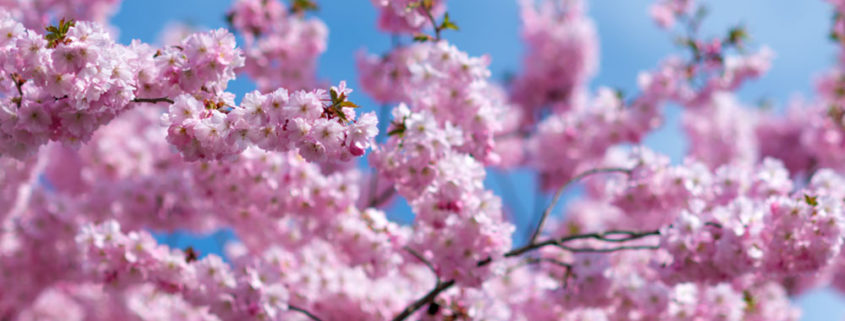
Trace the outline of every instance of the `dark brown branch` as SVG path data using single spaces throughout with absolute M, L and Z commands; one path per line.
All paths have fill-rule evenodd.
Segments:
M 573 252 L 611 252 L 624 250 L 656 249 L 660 247 L 656 245 L 626 246 L 620 246 L 608 248 L 584 248 L 567 246 L 565 243 L 576 240 L 585 239 L 594 239 L 602 241 L 617 243 L 631 241 L 651 236 L 656 236 L 660 234 L 658 230 L 642 232 L 617 230 L 612 230 L 608 232 L 573 235 L 554 239 L 550 239 L 540 242 L 529 244 L 505 253 L 503 257 L 512 257 L 516 256 L 551 245 Z M 394 317 L 393 321 L 403 320 L 427 304 L 429 304 L 442 292 L 454 285 L 454 279 L 443 283 L 438 282 L 436 287 L 424 296 L 416 301 L 411 305 L 407 307 L 398 315 Z M 526 261 L 527 262 L 538 261 L 536 262 L 547 261 L 567 268 L 567 273 L 571 273 L 571 265 L 551 259 L 533 258 Z M 490 264 L 494 258 L 489 257 L 478 262 L 477 266 L 481 267 Z
M 642 232 L 624 231 L 618 231 L 617 230 L 600 233 L 593 233 L 574 235 L 564 237 L 557 239 L 550 239 L 540 242 L 536 242 L 510 251 L 504 254 L 505 257 L 511 257 L 520 255 L 546 246 L 553 245 L 560 247 L 564 245 L 564 243 L 581 239 L 594 239 L 609 242 L 626 242 L 650 236 L 655 236 L 659 235 L 659 231 L 657 230 Z M 625 237 L 612 237 L 617 235 L 622 235 Z M 481 264 L 481 262 L 478 264 L 485 265 L 490 262 L 488 262 Z
M 399 321 L 404 320 L 423 307 L 433 302 L 434 300 L 439 294 L 453 286 L 455 283 L 454 279 L 443 283 L 440 283 L 433 289 L 424 296 L 420 298 L 407 307 L 400 313 L 391 320 L 395 321 Z
M 311 320 L 318 321 L 322 321 L 322 320 L 310 312 L 304 309 L 297 307 L 298 306 L 289 305 L 289 310 L 298 312 L 303 314 L 310 318 Z
M 617 172 L 629 174 L 632 169 L 624 168 L 595 168 L 583 172 L 573 177 L 558 189 L 554 195 L 552 201 L 544 211 L 540 219 L 529 240 L 528 244 L 533 244 L 541 232 L 545 221 L 568 186 L 588 176 L 599 173 L 610 173 Z
M 166 102 L 172 104 L 174 103 L 174 101 L 167 97 L 151 98 L 137 98 L 137 97 L 132 100 L 132 102 L 147 103 L 157 103 Z

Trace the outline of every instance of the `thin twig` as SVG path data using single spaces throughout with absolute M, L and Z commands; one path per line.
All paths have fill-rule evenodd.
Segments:
M 625 250 L 651 250 L 658 249 L 660 245 L 653 245 L 631 246 L 621 246 L 609 248 L 575 248 L 560 244 L 555 244 L 560 248 L 571 252 L 578 253 L 605 253 L 618 251 Z
M 432 272 L 435 276 L 436 280 L 436 284 L 440 284 L 441 280 L 437 271 L 431 262 L 424 257 L 419 253 L 413 249 L 405 245 L 404 249 L 408 252 L 427 266 Z
M 137 98 L 137 97 L 132 100 L 132 102 L 147 103 L 157 103 L 166 102 L 172 104 L 175 102 L 171 99 L 167 97 L 151 98 Z
M 455 283 L 454 279 L 443 283 L 440 283 L 433 289 L 424 296 L 420 298 L 415 301 L 392 319 L 394 321 L 399 321 L 404 320 L 423 307 L 433 302 L 434 300 L 439 294 L 453 286 Z
M 612 230 L 601 233 L 593 233 L 574 235 L 532 243 L 505 253 L 503 257 L 512 257 L 516 256 L 551 245 L 573 252 L 609 252 L 625 250 L 656 249 L 660 247 L 656 245 L 630 246 L 620 246 L 609 248 L 584 248 L 570 247 L 564 244 L 573 240 L 586 239 L 593 239 L 610 242 L 623 242 L 635 240 L 650 236 L 660 235 L 659 230 L 642 232 L 617 230 Z M 443 292 L 454 284 L 454 279 L 443 283 L 438 282 L 437 286 L 429 292 L 423 297 L 417 300 L 411 305 L 407 307 L 398 315 L 392 320 L 395 321 L 403 320 L 427 304 L 431 303 L 439 293 Z M 487 265 L 493 261 L 492 256 L 480 261 L 475 264 L 479 267 Z M 556 264 L 566 267 L 570 265 L 557 261 Z M 534 260 L 546 261 L 540 257 Z M 528 258 L 528 263 L 532 260 Z
M 378 207 L 382 205 L 387 201 L 395 194 L 396 190 L 393 188 L 389 188 L 376 197 L 372 198 L 368 205 L 368 207 Z
M 642 232 L 618 230 L 612 230 L 603 232 L 574 235 L 563 237 L 558 240 L 558 243 L 565 243 L 573 240 L 584 239 L 593 239 L 610 242 L 625 242 L 649 236 L 654 236 L 659 235 L 659 231 L 655 230 Z M 622 235 L 622 238 L 617 236 Z
M 311 319 L 311 320 L 318 321 L 322 321 L 322 320 L 310 312 L 302 308 L 296 307 L 298 306 L 288 305 L 289 310 L 299 312 L 305 315 Z
M 643 238 L 649 236 L 654 236 L 659 235 L 659 230 L 655 230 L 651 231 L 642 232 L 624 231 L 611 231 L 603 233 L 591 233 L 568 236 L 557 239 L 550 239 L 540 242 L 536 242 L 510 251 L 504 254 L 504 257 L 511 257 L 516 256 L 550 245 L 560 246 L 567 242 L 580 239 L 593 239 L 610 242 L 625 242 Z M 621 238 L 609 237 L 611 235 L 627 235 Z M 486 262 L 485 265 L 490 262 Z
M 428 8 L 424 5 L 420 6 L 423 7 L 425 13 L 433 27 L 435 32 L 435 39 L 439 41 L 440 39 L 441 41 L 441 29 L 436 22 L 436 20 L 431 12 L 430 8 Z
M 588 176 L 599 173 L 606 173 L 619 172 L 627 174 L 631 172 L 631 169 L 625 168 L 615 168 L 594 168 L 581 173 L 572 178 L 568 181 L 556 191 L 551 202 L 542 214 L 535 229 L 534 230 L 529 240 L 528 244 L 533 244 L 542 231 L 543 225 L 546 219 L 550 214 L 553 209 L 565 190 L 568 186 Z

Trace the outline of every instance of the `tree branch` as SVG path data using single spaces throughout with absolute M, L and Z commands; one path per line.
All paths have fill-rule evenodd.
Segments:
M 405 245 L 404 249 L 408 252 L 427 266 L 432 272 L 435 276 L 436 280 L 436 284 L 440 284 L 441 280 L 437 271 L 431 262 L 429 261 L 419 253 L 411 248 Z
M 505 253 L 503 257 L 514 257 L 546 246 L 553 245 L 565 250 L 573 252 L 594 252 L 601 253 L 625 250 L 656 249 L 660 247 L 656 245 L 626 246 L 620 246 L 609 248 L 587 248 L 571 247 L 564 244 L 573 240 L 587 239 L 594 239 L 602 241 L 617 243 L 630 241 L 652 236 L 660 235 L 659 230 L 641 232 L 617 230 L 612 230 L 605 232 L 574 235 L 532 243 Z M 404 320 L 418 310 L 427 304 L 433 302 L 437 295 L 454 285 L 454 279 L 443 283 L 438 282 L 435 288 L 406 308 L 391 320 L 396 321 Z M 571 265 L 551 259 L 537 258 L 527 259 L 526 263 L 541 262 L 550 262 L 567 268 L 567 273 L 571 273 Z M 482 260 L 477 263 L 478 267 L 484 266 L 490 264 L 493 260 L 492 256 Z M 422 259 L 420 255 L 418 259 Z
M 576 249 L 569 247 L 565 248 L 563 247 L 565 243 L 575 240 L 584 239 L 594 239 L 609 242 L 626 242 L 650 236 L 656 236 L 660 234 L 659 230 L 640 232 L 615 230 L 601 233 L 593 233 L 574 235 L 564 237 L 557 239 L 550 239 L 540 242 L 531 243 L 519 248 L 510 251 L 504 254 L 504 257 L 511 257 L 520 255 L 546 246 L 553 245 L 563 248 L 567 250 Z M 616 235 L 624 235 L 624 237 L 617 238 Z M 488 263 L 490 263 L 483 261 L 485 266 Z M 583 252 L 587 251 L 579 251 Z
M 394 195 L 396 191 L 395 188 L 389 188 L 377 196 L 373 195 L 368 205 L 368 207 L 374 208 L 382 205 L 387 201 Z
M 431 9 L 425 6 L 426 5 L 421 5 L 423 8 L 426 15 L 433 27 L 435 32 L 435 39 L 439 41 L 440 39 L 441 41 L 441 29 L 438 25 L 436 21 L 436 20 L 431 12 Z
M 440 283 L 433 289 L 424 296 L 417 300 L 407 307 L 400 313 L 391 320 L 395 321 L 399 321 L 404 320 L 420 309 L 428 304 L 432 303 L 439 294 L 453 286 L 455 283 L 454 279 L 443 283 Z
M 166 102 L 172 104 L 174 103 L 174 101 L 167 97 L 151 98 L 137 98 L 137 97 L 132 100 L 132 102 L 147 103 L 157 103 Z
M 562 249 L 576 253 L 606 253 L 618 251 L 623 250 L 650 250 L 657 249 L 660 247 L 657 245 L 627 246 L 622 246 L 607 248 L 575 248 L 560 244 L 555 244 Z
M 302 308 L 292 305 L 288 305 L 289 310 L 298 312 L 303 314 L 310 318 L 311 320 L 316 321 L 322 321 L 322 320 L 310 312 Z
M 630 175 L 631 169 L 625 168 L 594 168 L 581 173 L 572 178 L 568 181 L 556 191 L 551 202 L 542 214 L 537 225 L 528 242 L 529 245 L 534 243 L 541 232 L 545 221 L 568 186 L 588 176 L 599 173 L 609 173 L 618 172 L 628 174 Z

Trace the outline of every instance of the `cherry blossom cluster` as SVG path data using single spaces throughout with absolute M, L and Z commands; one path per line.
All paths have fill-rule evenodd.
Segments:
M 625 142 L 637 142 L 643 134 L 641 119 L 645 116 L 639 113 L 642 109 L 625 107 L 620 99 L 612 90 L 605 88 L 599 90 L 591 101 L 580 103 L 565 113 L 548 117 L 538 124 L 536 132 L 527 141 L 528 158 L 532 164 L 541 173 L 544 187 L 548 188 L 559 186 L 576 175 L 580 171 L 586 170 L 585 166 L 603 158 L 607 149 L 613 145 Z M 550 143 L 561 147 L 553 149 L 546 148 Z
M 52 26 L 47 37 L 24 28 L 6 15 L 1 22 L 7 35 L 0 44 L 0 54 L 5 62 L 0 76 L 3 80 L 2 131 L 0 138 L 0 153 L 20 158 L 31 154 L 48 141 L 60 141 L 77 145 L 90 139 L 94 130 L 140 102 L 167 101 L 166 97 L 181 93 L 212 96 L 225 89 L 227 81 L 234 79 L 234 69 L 243 64 L 243 58 L 235 46 L 234 36 L 221 29 L 188 37 L 180 45 L 157 51 L 146 45 L 136 42 L 129 46 L 117 45 L 100 25 L 87 22 L 62 21 L 56 26 Z
M 651 6 L 650 11 L 652 17 L 659 26 L 663 28 L 672 28 L 674 25 L 677 19 L 682 19 L 694 12 L 696 0 L 659 0 Z
M 524 107 L 532 110 L 550 106 L 557 110 L 568 110 L 582 92 L 584 87 L 597 68 L 598 52 L 598 40 L 593 22 L 586 16 L 583 8 L 585 4 L 580 1 L 564 2 L 562 8 L 558 2 L 543 1 L 538 8 L 533 1 L 521 1 L 522 20 L 523 24 L 522 37 L 528 46 L 528 52 L 523 58 L 524 68 L 512 85 L 512 98 Z
M 26 27 L 36 30 L 43 30 L 43 26 L 47 25 L 53 20 L 63 19 L 61 18 L 87 21 L 92 21 L 100 23 L 105 23 L 117 10 L 120 4 L 121 0 L 54 0 L 40 1 L 18 0 L 9 0 L 0 2 L 0 8 L 10 13 L 17 21 L 21 21 Z
M 380 176 L 391 180 L 399 192 L 409 200 L 417 216 L 415 222 L 416 227 L 411 246 L 431 261 L 437 274 L 444 278 L 453 279 L 460 284 L 478 286 L 491 271 L 490 266 L 478 266 L 478 262 L 491 257 L 501 256 L 510 246 L 513 227 L 502 219 L 501 199 L 484 189 L 483 182 L 485 174 L 481 163 L 468 155 L 455 152 L 452 147 L 462 143 L 461 131 L 447 123 L 442 129 L 429 111 L 412 112 L 404 105 L 399 105 L 393 112 L 394 121 L 389 129 L 392 134 L 383 149 L 376 150 L 370 160 L 380 172 Z
M 288 306 L 289 292 L 283 284 L 276 283 L 277 279 L 269 279 L 270 273 L 262 273 L 261 266 L 246 266 L 235 271 L 221 260 L 220 256 L 212 255 L 194 262 L 181 251 L 159 246 L 149 234 L 133 232 L 124 234 L 116 221 L 107 221 L 101 224 L 84 226 L 77 237 L 86 265 L 83 269 L 90 271 L 92 279 L 116 288 L 145 283 L 153 284 L 157 289 L 169 293 L 178 293 L 189 302 L 209 307 L 210 312 L 225 320 L 248 319 L 283 320 Z
M 81 283 L 77 284 L 66 284 L 45 290 L 33 303 L 31 309 L 23 312 L 19 317 L 20 320 L 60 320 L 82 321 L 88 318 L 100 317 L 104 319 L 125 320 L 132 319 L 165 320 L 178 319 L 211 321 L 220 320 L 209 313 L 203 308 L 198 308 L 185 302 L 181 297 L 156 290 L 154 286 L 147 284 L 126 289 L 125 291 L 104 291 L 100 285 L 92 283 Z
M 162 121 L 169 124 L 167 140 L 178 148 L 187 160 L 218 159 L 241 153 L 248 145 L 256 145 L 266 150 L 288 151 L 297 150 L 309 161 L 347 160 L 364 154 L 365 150 L 371 146 L 378 131 L 375 113 L 366 113 L 356 120 L 353 107 L 358 107 L 345 99 L 351 91 L 342 81 L 338 87 L 332 87 L 327 94 L 326 90 L 298 91 L 290 94 L 284 89 L 279 89 L 267 94 L 252 92 L 245 96 L 241 106 L 233 106 L 225 101 L 201 101 L 190 95 L 177 96 Z
M 328 32 L 324 23 L 317 18 L 306 18 L 303 13 L 296 10 L 305 10 L 305 8 L 292 7 L 288 8 L 278 0 L 237 0 L 232 6 L 227 16 L 231 24 L 246 40 L 245 46 L 246 60 L 242 71 L 255 81 L 259 90 L 263 92 L 268 92 L 280 87 L 291 90 L 321 87 L 316 78 L 317 57 L 326 50 Z
M 14 216 L 16 212 L 21 210 L 23 206 L 27 203 L 32 186 L 36 177 L 32 174 L 39 171 L 40 165 L 33 161 L 19 161 L 15 159 L 7 158 L 0 158 L 0 189 L 0 222 L 8 216 Z
M 473 287 L 478 286 L 496 272 L 493 265 L 479 265 L 479 262 L 493 258 L 500 258 L 511 246 L 511 240 L 514 227 L 504 219 L 500 198 L 483 188 L 484 172 L 480 164 L 467 155 L 458 155 L 452 154 L 436 164 L 438 176 L 420 197 L 411 202 L 416 215 L 414 236 L 410 246 L 429 258 L 436 272 L 441 278 L 455 280 L 456 284 Z
M 77 214 L 81 212 L 71 198 L 51 195 L 40 189 L 34 191 L 25 208 L 3 222 L 0 237 L 0 271 L 0 283 L 4 284 L 4 295 L 0 295 L 0 316 L 7 319 L 13 319 L 22 312 L 46 289 L 64 282 L 73 282 L 79 280 L 79 264 L 77 248 L 73 244 L 73 238 L 80 225 L 85 221 L 85 217 Z
M 102 19 L 117 1 L 21 2 L 0 14 L 0 279 L 0 320 L 671 320 L 798 321 L 800 312 L 789 300 L 809 289 L 829 285 L 845 291 L 844 219 L 845 181 L 845 81 L 840 64 L 820 77 L 814 99 L 793 101 L 786 117 L 748 108 L 735 93 L 742 84 L 767 72 L 772 55 L 768 49 L 748 50 L 746 28 L 732 27 L 723 37 L 705 38 L 697 33 L 706 11 L 690 0 L 657 0 L 650 13 L 669 33 L 677 23 L 684 25 L 677 39 L 683 55 L 669 56 L 637 78 L 638 92 L 632 96 L 607 87 L 588 88 L 598 56 L 596 31 L 581 0 L 520 1 L 527 52 L 513 82 L 501 88 L 490 79 L 489 56 L 472 57 L 444 39 L 441 30 L 458 28 L 441 0 L 374 0 L 380 29 L 395 34 L 395 47 L 383 56 L 358 56 L 362 88 L 385 108 L 396 103 L 380 141 L 376 113 L 359 113 L 344 82 L 324 90 L 316 76 L 316 59 L 327 47 L 327 27 L 316 17 L 314 0 L 236 0 L 226 18 L 239 38 L 223 29 L 197 33 L 174 33 L 161 49 L 138 41 L 118 45 L 100 23 L 59 18 Z M 506 172 L 519 167 L 537 171 L 539 190 L 558 190 L 541 213 L 521 213 L 486 187 L 487 165 Z M 681 163 L 637 145 L 664 122 L 661 108 L 668 103 L 679 104 L 690 148 Z M 206 233 L 226 228 L 237 234 L 237 241 L 220 243 L 224 256 L 158 244 L 150 233 L 184 230 Z M 415 215 L 408 225 L 393 222 L 387 206 L 398 194 Z M 226 87 L 241 72 L 253 79 L 259 88 L 238 100 Z M 831 35 L 838 44 L 845 44 L 844 4 L 837 0 Z M 559 198 L 575 183 L 584 187 L 579 198 L 566 204 L 563 218 L 553 217 Z M 372 175 L 347 162 L 368 151 Z
M 27 29 L 9 17 L 0 17 L 0 24 L 6 37 L 0 42 L 0 55 L 4 61 L 0 75 L 2 82 L 2 111 L 0 115 L 0 154 L 21 158 L 32 154 L 50 139 L 76 144 L 88 140 L 95 129 L 128 108 L 134 96 L 137 53 L 129 47 L 116 44 L 101 26 L 86 22 L 62 22 L 50 32 L 54 39 L 48 40 L 42 35 Z
M 494 136 L 503 130 L 504 120 L 512 107 L 500 89 L 488 82 L 491 73 L 487 68 L 489 57 L 472 57 L 445 41 L 418 43 L 395 49 L 384 57 L 362 56 L 358 61 L 362 85 L 365 91 L 383 103 L 394 102 L 406 102 L 413 111 L 428 111 L 434 116 L 440 126 L 450 123 L 462 130 L 464 138 L 463 142 L 456 146 L 459 151 L 471 154 L 486 164 L 493 164 L 498 162 L 500 158 L 494 151 Z
M 724 92 L 714 94 L 710 105 L 705 108 L 695 109 L 684 113 L 682 122 L 690 140 L 690 156 L 706 164 L 711 168 L 716 168 L 722 165 L 731 164 L 752 164 L 757 160 L 758 142 L 755 132 L 755 115 L 739 104 L 733 95 Z
M 728 205 L 714 208 L 708 213 L 681 212 L 677 219 L 664 233 L 661 245 L 673 255 L 673 262 L 668 268 L 681 275 L 682 279 L 700 281 L 712 280 L 725 281 L 760 270 L 759 275 L 767 277 L 814 272 L 830 264 L 839 252 L 843 230 L 841 206 L 837 200 L 822 196 L 808 196 L 797 200 L 784 197 L 776 197 L 759 202 L 739 197 Z
M 371 0 L 372 4 L 379 10 L 378 27 L 383 31 L 393 33 L 412 33 L 419 32 L 426 27 L 435 27 L 430 24 L 434 16 L 438 16 L 445 11 L 445 0 Z

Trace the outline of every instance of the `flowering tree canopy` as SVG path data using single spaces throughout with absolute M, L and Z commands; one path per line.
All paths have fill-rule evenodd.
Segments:
M 396 40 L 388 52 L 362 53 L 356 57 L 361 94 L 342 81 L 332 86 L 317 77 L 317 60 L 327 48 L 328 29 L 312 0 L 236 0 L 224 15 L 230 29 L 198 31 L 170 28 L 159 44 L 115 42 L 108 20 L 120 3 L 116 0 L 0 0 L 0 321 L 71 320 L 682 320 L 797 321 L 801 313 L 789 300 L 809 289 L 830 285 L 845 292 L 845 51 L 819 80 L 815 98 L 793 104 L 785 115 L 743 107 L 735 91 L 769 70 L 773 50 L 751 46 L 747 29 L 739 25 L 713 37 L 699 34 L 705 4 L 690 0 L 656 0 L 650 10 L 655 23 L 677 38 L 679 50 L 635 78 L 639 91 L 628 95 L 608 87 L 588 88 L 598 64 L 597 32 L 582 0 L 519 0 L 525 49 L 522 68 L 504 85 L 491 79 L 490 56 L 472 56 L 449 42 L 449 34 L 460 29 L 459 17 L 449 16 L 447 0 L 371 0 L 378 12 L 377 27 Z M 488 169 L 536 171 L 541 192 L 554 193 L 550 203 L 526 219 L 534 223 L 523 241 L 503 200 L 483 184 Z M 690 141 L 690 151 L 680 165 L 640 145 L 644 137 L 663 125 L 666 104 L 682 106 L 682 126 Z M 151 233 L 184 230 L 206 232 L 231 229 L 238 236 L 222 256 L 159 244 Z M 834 14 L 829 37 L 845 46 L 845 1 L 829 0 Z M 389 220 L 384 210 L 401 197 L 415 214 L 409 225 Z M 559 199 L 574 184 L 582 184 L 584 193 L 566 205 L 563 220 L 549 220 Z M 255 82 L 257 90 L 239 97 L 227 90 L 228 83 L 240 76 Z M 383 106 L 381 114 L 360 111 L 356 95 L 367 95 Z

